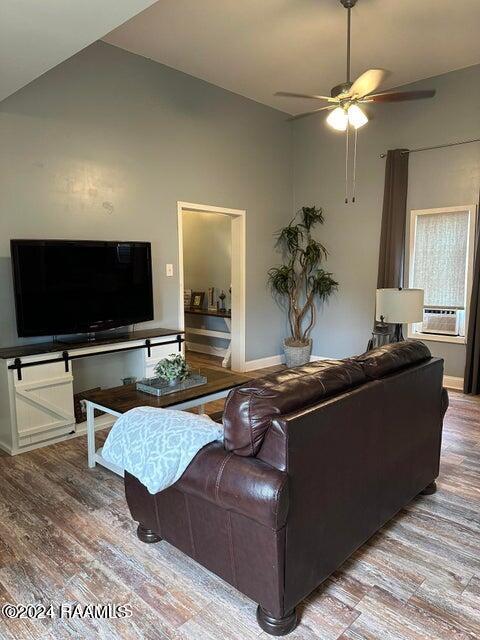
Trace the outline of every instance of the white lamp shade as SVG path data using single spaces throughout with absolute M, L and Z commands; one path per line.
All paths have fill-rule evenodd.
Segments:
M 339 131 L 346 131 L 348 123 L 348 116 L 345 110 L 341 107 L 337 107 L 330 113 L 326 120 L 327 123 L 333 128 Z
M 391 288 L 387 289 L 377 289 L 376 294 L 376 320 L 381 322 L 382 316 L 384 322 L 395 324 L 402 324 L 419 322 L 423 320 L 424 294 L 424 289 L 398 289 Z
M 350 124 L 356 129 L 360 128 L 369 122 L 368 118 L 358 105 L 354 104 L 348 108 L 348 119 Z

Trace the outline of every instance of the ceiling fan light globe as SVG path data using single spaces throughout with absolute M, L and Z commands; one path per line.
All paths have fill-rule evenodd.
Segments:
M 352 104 L 348 109 L 347 115 L 349 123 L 357 130 L 369 122 L 368 118 L 366 115 L 358 105 Z
M 341 131 L 346 131 L 348 124 L 348 115 L 342 107 L 338 107 L 332 111 L 327 118 L 326 120 L 327 124 L 336 130 Z

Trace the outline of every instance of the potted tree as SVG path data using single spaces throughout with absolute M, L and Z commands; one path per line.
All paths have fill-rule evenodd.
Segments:
M 309 361 L 312 347 L 311 333 L 316 321 L 317 305 L 326 301 L 333 292 L 337 290 L 338 284 L 329 273 L 320 266 L 327 257 L 327 250 L 323 245 L 312 237 L 312 232 L 316 225 L 324 223 L 323 210 L 313 206 L 302 208 L 287 226 L 278 233 L 277 245 L 283 254 L 284 263 L 269 270 L 268 275 L 269 283 L 275 297 L 287 311 L 291 335 L 284 340 L 284 349 L 287 367 L 299 366 Z

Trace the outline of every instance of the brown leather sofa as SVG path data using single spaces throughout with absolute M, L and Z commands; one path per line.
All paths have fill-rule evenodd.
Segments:
M 133 519 L 139 522 L 138 537 L 145 542 L 168 541 L 258 603 L 257 618 L 261 628 L 272 635 L 285 635 L 297 626 L 296 606 L 372 535 L 419 493 L 433 493 L 438 475 L 443 417 L 449 400 L 442 386 L 443 360 L 432 358 L 427 347 L 419 342 L 403 342 L 383 347 L 351 359 L 320 361 L 269 375 L 229 393 L 223 417 L 226 442 L 210 444 L 199 452 L 177 484 L 153 496 L 129 473 L 125 478 L 126 496 Z

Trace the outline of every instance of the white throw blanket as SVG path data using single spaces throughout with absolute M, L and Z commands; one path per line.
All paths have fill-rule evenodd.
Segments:
M 183 411 L 145 407 L 140 407 L 131 410 L 120 416 L 112 428 L 105 442 L 102 453 L 104 458 L 125 470 L 140 480 L 147 488 L 150 493 L 154 494 L 165 489 L 175 483 L 181 476 L 198 451 L 211 442 L 223 439 L 223 426 L 205 415 L 200 415 Z

